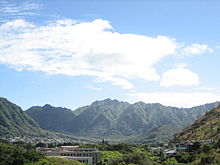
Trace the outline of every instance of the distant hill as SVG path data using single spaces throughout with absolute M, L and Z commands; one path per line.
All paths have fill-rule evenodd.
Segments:
M 168 107 L 157 103 L 153 104 L 147 104 L 142 102 L 138 102 L 134 104 L 130 104 L 126 102 L 122 102 L 115 100 L 107 99 L 102 101 L 96 101 L 90 105 L 79 108 L 74 111 L 69 110 L 69 109 L 53 107 L 48 105 L 41 107 L 38 106 L 32 107 L 26 111 L 39 125 L 41 128 L 49 130 L 72 133 L 79 136 L 93 137 L 97 138 L 116 139 L 135 136 L 134 141 L 138 139 L 147 142 L 160 142 L 167 141 L 172 138 L 173 134 L 190 124 L 210 110 L 218 105 L 218 102 L 203 105 L 191 108 L 184 108 Z
M 207 140 L 218 139 L 220 136 L 220 107 L 218 107 L 208 112 L 202 117 L 197 120 L 191 125 L 182 130 L 180 133 L 175 134 L 175 138 L 170 142 L 190 141 L 202 141 Z
M 38 106 L 34 106 L 29 109 L 26 111 L 25 112 L 33 118 L 40 126 L 43 129 L 60 132 L 73 132 L 75 131 L 75 127 L 73 124 L 76 118 L 76 115 L 70 109 L 59 107 L 54 107 L 48 104 L 47 104 L 42 107 Z
M 35 135 L 39 135 L 43 134 L 43 131 L 34 120 L 23 111 L 22 110 L 20 107 L 12 103 L 6 99 L 1 97 L 0 98 L 0 136 L 8 136 L 6 135 L 13 136 Z
M 54 128 L 60 128 L 59 131 L 51 131 L 45 130 L 39 127 L 38 123 L 33 120 L 31 116 L 30 116 L 18 106 L 17 105 L 12 103 L 6 99 L 1 97 L 0 98 L 0 138 L 14 137 L 18 136 L 19 137 L 36 137 L 44 139 L 48 138 L 51 139 L 62 139 L 67 141 L 88 142 L 97 142 L 97 139 L 95 139 L 84 137 L 75 136 L 69 133 L 70 132 L 64 133 L 65 131 L 63 123 L 65 123 L 68 118 L 68 115 L 73 113 L 72 111 L 65 108 L 58 108 L 52 107 L 48 105 L 46 105 L 41 109 L 44 113 L 44 115 L 38 117 L 42 119 L 42 121 L 41 119 L 43 125 L 46 123 L 48 118 L 50 122 L 53 122 L 52 127 L 54 124 Z M 39 106 L 32 109 L 35 113 L 39 110 Z M 55 108 L 54 113 L 50 111 L 50 109 L 54 109 Z M 70 115 L 71 121 L 75 115 L 71 116 Z M 57 116 L 55 115 L 59 115 L 59 120 L 57 120 Z M 68 125 L 66 126 L 72 127 L 74 127 L 72 125 Z M 67 124 L 69 124 L 68 121 Z M 58 125 L 61 124 L 61 126 Z M 46 109 L 48 110 L 43 110 Z

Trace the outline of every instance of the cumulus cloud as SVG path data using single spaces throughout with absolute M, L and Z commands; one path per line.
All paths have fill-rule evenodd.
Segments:
M 188 69 L 180 67 L 179 67 L 167 71 L 163 74 L 161 79 L 160 86 L 166 87 L 177 86 L 185 86 L 198 85 L 199 83 L 199 76 L 195 73 L 194 73 Z
M 80 22 L 73 20 L 60 20 L 44 26 L 38 26 L 24 20 L 20 19 L 5 23 L 0 26 L 0 35 L 2 36 L 0 39 L 0 63 L 7 65 L 18 70 L 33 70 L 46 72 L 52 74 L 64 74 L 74 76 L 83 75 L 87 75 L 96 77 L 96 81 L 109 81 L 114 85 L 121 86 L 126 89 L 130 89 L 134 86 L 128 80 L 135 78 L 154 81 L 158 81 L 161 77 L 155 71 L 154 64 L 165 57 L 176 53 L 177 45 L 174 39 L 164 36 L 150 37 L 142 35 L 132 34 L 125 34 L 114 32 L 112 27 L 108 21 L 99 19 L 89 22 Z
M 183 49 L 181 53 L 183 55 L 196 55 L 201 54 L 206 52 L 209 53 L 213 52 L 213 51 L 212 49 L 207 46 L 209 45 L 199 44 L 193 44 L 189 46 L 184 48 Z
M 130 99 L 136 101 L 140 101 L 140 100 L 147 103 L 160 103 L 164 105 L 169 106 L 182 107 L 187 108 L 204 104 L 205 103 L 213 102 L 218 101 L 220 100 L 220 95 L 208 92 L 204 92 L 187 93 L 169 92 L 156 92 L 154 93 L 133 93 L 129 94 Z

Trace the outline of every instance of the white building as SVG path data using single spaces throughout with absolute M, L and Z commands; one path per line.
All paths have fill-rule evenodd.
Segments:
M 76 160 L 83 163 L 92 164 L 97 164 L 101 157 L 101 153 L 95 148 L 80 148 L 77 146 L 60 146 L 62 147 L 50 148 L 37 148 L 36 150 L 43 153 L 48 156 L 60 157 L 60 158 Z

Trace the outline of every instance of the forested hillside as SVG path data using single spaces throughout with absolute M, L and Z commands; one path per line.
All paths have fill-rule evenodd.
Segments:
M 106 99 L 102 101 L 96 101 L 90 105 L 79 108 L 73 111 L 65 108 L 55 107 L 48 105 L 42 107 L 38 106 L 32 107 L 26 111 L 40 126 L 42 128 L 55 131 L 72 133 L 76 135 L 89 137 L 114 139 L 117 138 L 135 137 L 132 141 L 159 142 L 167 141 L 172 138 L 172 135 L 193 122 L 210 110 L 218 105 L 218 102 L 203 105 L 191 108 L 184 108 L 168 107 L 157 103 L 153 104 L 147 104 L 142 102 L 138 102 L 134 104 L 130 104 L 126 102 L 121 102 L 117 100 Z
M 28 136 L 35 135 L 42 135 L 44 132 L 32 118 L 28 115 L 18 106 L 12 103 L 6 99 L 4 98 L 0 98 L 0 136 L 8 136 L 6 135 L 13 136 L 21 136 L 30 135 Z
M 174 137 L 173 142 L 184 141 L 214 141 L 219 139 L 220 137 L 220 107 L 216 107 L 218 108 L 215 108 L 209 112 L 208 112 L 202 117 L 197 120 L 191 125 L 185 128 L 179 133 L 175 134 L 175 139 Z

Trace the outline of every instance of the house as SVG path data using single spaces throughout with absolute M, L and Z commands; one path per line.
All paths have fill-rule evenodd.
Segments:
M 193 152 L 197 150 L 199 147 L 200 149 L 201 143 L 199 142 L 183 142 L 175 144 L 175 147 L 174 147 L 176 151 L 181 152 Z
M 165 157 L 170 157 L 175 156 L 176 152 L 176 150 L 174 149 L 168 150 L 170 149 L 167 149 L 163 151 L 164 158 Z

